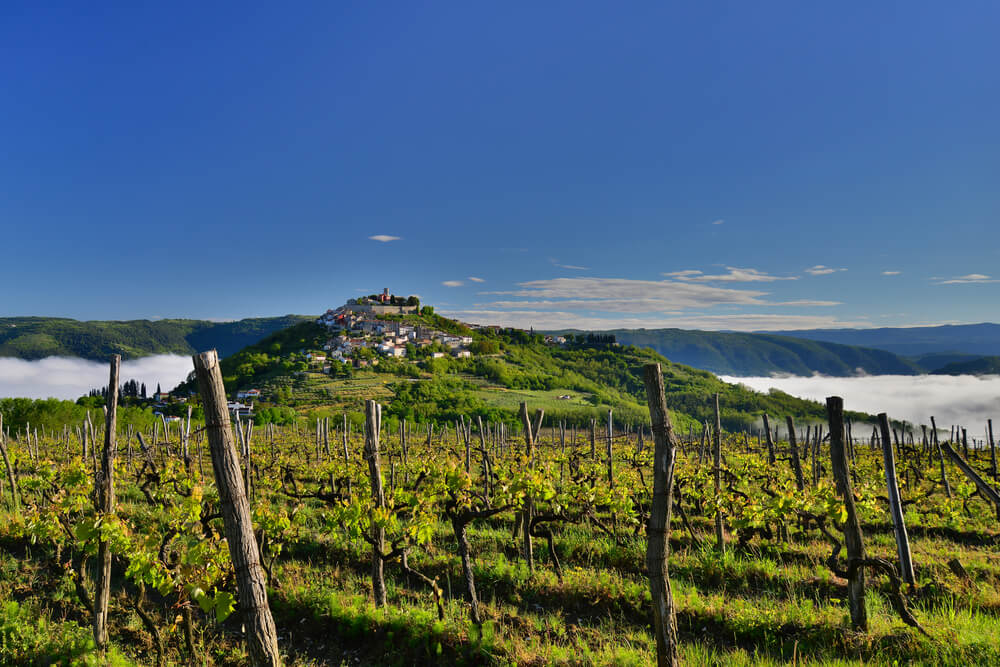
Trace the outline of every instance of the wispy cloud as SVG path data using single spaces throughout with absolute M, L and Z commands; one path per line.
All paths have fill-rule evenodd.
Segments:
M 566 264 L 559 263 L 555 258 L 549 258 L 549 262 L 554 266 L 558 268 L 566 269 L 571 270 L 579 270 L 584 271 L 589 270 L 589 267 L 582 266 L 578 265 Z
M 763 314 L 703 315 L 698 314 L 658 317 L 627 317 L 613 316 L 607 317 L 565 311 L 503 310 L 485 308 L 477 309 L 443 311 L 444 315 L 468 322 L 483 324 L 495 324 L 522 328 L 603 330 L 621 328 L 677 328 L 711 330 L 755 331 L 829 328 L 870 327 L 872 323 L 864 319 L 844 320 L 830 316 Z
M 519 282 L 520 289 L 490 293 L 539 300 L 539 307 L 548 307 L 552 305 L 548 300 L 570 300 L 574 307 L 621 312 L 654 312 L 684 308 L 700 308 L 720 304 L 767 305 L 762 299 L 767 293 L 755 290 L 743 290 L 667 280 L 653 281 L 618 278 L 585 278 L 581 277 Z
M 822 265 L 815 265 L 815 266 L 805 269 L 805 272 L 814 276 L 825 275 L 848 270 L 845 268 L 833 268 Z
M 471 276 L 469 276 L 468 279 L 469 281 L 477 283 L 481 283 L 485 282 L 485 280 L 479 277 Z
M 840 306 L 840 302 L 808 299 L 774 302 L 763 299 L 768 293 L 763 291 L 712 286 L 688 281 L 649 281 L 615 278 L 559 278 L 548 280 L 527 281 L 519 284 L 519 290 L 488 292 L 481 293 L 502 296 L 517 297 L 522 300 L 501 300 L 476 305 L 480 307 L 522 309 L 527 308 L 646 314 L 662 313 L 679 310 L 702 309 L 717 306 Z
M 887 276 L 896 276 L 901 274 L 901 271 L 893 270 L 887 270 L 882 272 L 882 275 Z
M 728 273 L 711 275 L 703 273 L 697 270 L 687 270 L 665 273 L 661 275 L 688 282 L 769 282 L 787 280 L 797 280 L 798 276 L 774 276 L 762 271 L 750 268 L 740 268 L 726 266 Z
M 715 225 L 720 225 L 724 224 L 725 220 L 723 219 L 717 219 L 710 224 Z
M 769 305 L 776 306 L 790 306 L 813 307 L 829 307 L 841 305 L 844 303 L 837 301 L 800 299 L 801 300 L 795 300 L 779 302 L 774 302 Z
M 464 285 L 463 281 L 459 280 L 448 280 L 441 283 L 443 286 L 450 287 L 460 287 Z
M 389 242 L 394 241 L 401 240 L 401 237 L 390 235 L 383 234 L 379 234 L 368 237 L 371 240 L 382 242 Z
M 931 278 L 941 285 L 960 284 L 971 284 L 994 283 L 998 281 L 985 274 L 972 273 L 965 275 L 946 279 L 942 278 Z

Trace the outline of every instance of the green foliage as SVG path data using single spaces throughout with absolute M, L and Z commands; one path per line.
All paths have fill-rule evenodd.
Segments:
M 105 402 L 102 398 L 83 397 L 76 402 L 56 399 L 0 398 L 0 412 L 3 416 L 5 430 L 8 426 L 12 432 L 23 429 L 28 426 L 33 429 L 62 429 L 63 424 L 73 424 L 82 422 L 90 411 L 92 421 L 103 421 L 101 409 Z M 150 408 L 128 406 L 119 409 L 119 422 L 130 423 L 138 427 L 147 427 L 157 420 Z
M 495 340 L 484 339 L 482 340 L 475 341 L 469 346 L 469 350 L 474 354 L 479 355 L 488 355 L 500 353 L 500 346 L 499 342 Z
M 259 426 L 268 424 L 285 425 L 294 423 L 296 418 L 296 411 L 290 407 L 276 406 L 257 408 L 254 417 L 254 423 Z

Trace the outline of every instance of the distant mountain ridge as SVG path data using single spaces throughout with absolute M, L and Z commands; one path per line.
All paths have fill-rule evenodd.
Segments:
M 954 353 L 979 356 L 1000 356 L 1000 324 L 990 323 L 947 325 L 927 327 L 908 327 L 865 329 L 825 329 L 759 332 L 770 335 L 791 336 L 797 338 L 882 349 L 901 355 L 910 357 L 932 353 Z
M 925 372 L 925 368 L 916 362 L 884 350 L 763 333 L 735 333 L 674 329 L 620 329 L 603 332 L 614 335 L 619 343 L 650 348 L 674 362 L 726 375 L 749 376 L 782 373 L 798 375 L 810 375 L 817 373 L 834 376 L 852 376 L 860 373 L 913 375 Z
M 33 317 L 16 317 L 0 318 L 0 357 L 12 357 L 29 360 L 53 356 L 68 356 L 103 361 L 113 354 L 122 354 L 124 358 L 131 359 L 158 354 L 189 354 L 211 348 L 216 348 L 221 356 L 227 356 L 255 343 L 270 334 L 313 318 L 300 315 L 287 315 L 278 317 L 250 318 L 229 322 L 183 319 L 113 321 L 80 321 L 67 318 Z

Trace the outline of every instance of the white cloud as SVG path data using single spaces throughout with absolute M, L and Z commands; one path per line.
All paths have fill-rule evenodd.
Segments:
M 390 235 L 383 234 L 379 234 L 368 237 L 371 240 L 382 242 L 389 242 L 394 241 L 401 240 L 401 237 Z
M 987 275 L 974 273 L 962 276 L 954 277 L 949 279 L 935 278 L 932 280 L 938 280 L 937 284 L 943 285 L 956 284 L 973 284 L 992 283 L 999 282 Z
M 50 357 L 39 360 L 29 361 L 11 358 L 0 358 L 0 397 L 55 398 L 74 400 L 87 393 L 90 389 L 105 386 L 108 381 L 108 364 L 76 358 L 62 357 Z M 149 395 L 155 392 L 157 383 L 165 390 L 171 389 L 185 379 L 194 368 L 191 356 L 173 355 L 156 355 L 122 363 L 120 377 L 122 382 L 133 379 L 146 384 Z
M 579 270 L 584 271 L 589 270 L 589 267 L 581 266 L 580 265 L 564 264 L 559 263 L 557 259 L 549 257 L 549 262 L 554 266 L 558 268 L 566 269 L 571 270 Z
M 672 328 L 747 331 L 788 330 L 824 328 L 862 328 L 871 326 L 871 322 L 864 320 L 842 320 L 831 316 L 761 314 L 703 315 L 699 314 L 640 317 L 602 316 L 555 310 L 508 310 L 484 308 L 480 309 L 441 311 L 444 315 L 472 323 L 511 326 L 520 328 L 555 329 L 571 328 L 589 330 L 601 330 L 621 328 Z
M 773 387 L 793 395 L 823 402 L 826 397 L 836 395 L 844 398 L 845 408 L 876 414 L 884 412 L 894 419 L 904 419 L 915 425 L 929 424 L 931 415 L 935 417 L 938 426 L 946 429 L 955 424 L 967 426 L 970 437 L 981 437 L 987 419 L 995 417 L 1000 407 L 1000 376 L 902 376 L 881 375 L 849 378 L 819 376 L 807 377 L 756 377 L 744 378 L 721 376 L 725 382 L 739 382 L 764 393 Z M 854 436 L 866 437 L 870 436 L 870 426 L 862 427 L 855 425 Z M 920 440 L 919 427 L 915 435 Z
M 459 287 L 464 285 L 463 281 L 457 280 L 448 280 L 441 283 L 443 286 L 450 287 Z
M 477 283 L 481 283 L 485 282 L 485 280 L 481 278 L 473 276 L 469 276 L 468 279 L 469 281 Z
M 725 220 L 723 219 L 717 219 L 710 224 L 715 225 L 720 225 L 724 224 Z
M 815 265 L 815 266 L 805 269 L 805 272 L 814 276 L 825 275 L 848 270 L 845 268 L 833 268 L 822 265 Z
M 774 302 L 769 305 L 775 306 L 788 306 L 811 307 L 829 307 L 842 305 L 842 302 L 835 301 L 800 299 L 801 300 L 796 300 L 780 302 Z
M 637 280 L 618 278 L 558 278 L 521 282 L 518 290 L 492 293 L 535 299 L 570 299 L 577 300 L 573 307 L 585 307 L 595 311 L 610 307 L 623 312 L 641 312 L 651 310 L 667 310 L 681 308 L 700 308 L 720 304 L 767 305 L 760 298 L 768 293 L 755 290 L 743 290 L 667 280 L 659 281 Z M 624 304 L 632 304 L 627 309 Z
M 887 276 L 896 276 L 901 274 L 901 271 L 892 270 L 882 271 L 882 275 Z
M 668 277 L 689 282 L 769 282 L 785 280 L 797 280 L 798 276 L 773 276 L 755 269 L 730 267 L 726 266 L 728 273 L 713 275 L 704 274 L 700 271 L 692 270 L 677 271 L 662 274 Z

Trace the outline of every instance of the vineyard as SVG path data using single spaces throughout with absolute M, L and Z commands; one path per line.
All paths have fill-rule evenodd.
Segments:
M 386 415 L 375 401 L 368 401 L 363 423 L 344 417 L 259 427 L 212 412 L 211 391 L 222 387 L 199 375 L 207 418 L 141 427 L 116 418 L 115 392 L 109 392 L 107 410 L 58 429 L 0 422 L 0 664 L 240 665 L 469 664 L 527 665 L 656 664 L 670 664 L 656 638 L 665 621 L 654 610 L 648 563 L 656 515 L 666 511 L 669 614 L 675 620 L 677 657 L 684 664 L 1000 664 L 1000 512 L 992 432 L 980 445 L 881 420 L 843 424 L 842 406 L 831 398 L 828 422 L 796 425 L 790 417 L 756 432 L 723 432 L 718 417 L 701 430 L 674 434 L 669 422 L 617 423 L 613 413 L 582 427 L 555 421 L 523 402 L 506 422 L 461 415 L 457 420 L 415 422 Z M 654 457 L 662 453 L 670 464 L 654 471 Z

